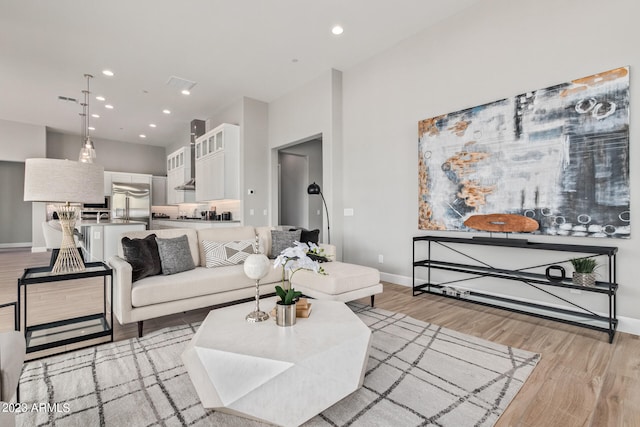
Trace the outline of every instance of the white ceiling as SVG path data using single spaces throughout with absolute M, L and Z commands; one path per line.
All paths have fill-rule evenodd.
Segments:
M 300 86 L 332 68 L 343 71 L 431 25 L 481 0 L 81 0 L 0 0 L 0 119 L 47 126 L 54 130 L 79 135 L 81 131 L 80 104 L 58 101 L 59 95 L 81 99 L 86 83 L 83 75 L 88 72 L 96 77 L 91 80 L 91 111 L 101 115 L 100 119 L 91 119 L 94 137 L 122 141 L 166 146 L 184 139 L 191 119 L 205 119 L 244 96 L 269 102 Z M 190 96 L 184 96 L 166 84 L 171 75 L 197 82 Z M 92 96 L 103 94 L 116 109 L 108 110 Z M 344 34 L 338 37 L 331 34 L 331 28 L 337 24 L 344 26 Z M 102 69 L 112 69 L 116 76 L 108 78 L 102 75 Z M 169 116 L 162 114 L 164 107 L 173 111 Z M 148 135 L 144 141 L 139 138 L 140 132 Z M 156 123 L 158 128 L 150 129 L 149 123 Z

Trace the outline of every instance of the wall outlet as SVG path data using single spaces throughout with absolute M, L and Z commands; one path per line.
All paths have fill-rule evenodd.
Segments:
M 321 211 L 322 210 L 318 209 L 316 215 L 319 216 L 321 215 Z
M 101 237 L 101 232 L 99 231 L 94 231 L 93 236 L 94 239 L 100 239 Z
M 266 216 L 267 216 L 268 212 L 267 209 L 264 209 L 263 211 L 263 215 Z
M 378 256 L 378 263 L 382 264 L 384 262 L 383 257 L 382 253 L 381 255 L 380 253 Z
M 345 208 L 344 211 L 344 216 L 354 216 L 354 209 L 352 208 Z
M 255 215 L 254 214 L 254 209 L 250 209 L 249 214 L 251 216 Z

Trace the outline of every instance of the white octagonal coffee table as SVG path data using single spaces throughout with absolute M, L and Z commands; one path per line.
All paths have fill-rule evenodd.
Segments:
M 371 331 L 343 302 L 312 300 L 312 311 L 309 318 L 299 318 L 293 327 L 278 327 L 273 318 L 261 323 L 245 322 L 245 315 L 254 309 L 254 302 L 211 311 L 198 330 L 182 355 L 182 359 L 204 407 L 258 420 L 285 426 L 300 425 L 356 390 L 362 385 L 370 345 Z M 260 301 L 268 310 L 275 305 L 275 297 Z

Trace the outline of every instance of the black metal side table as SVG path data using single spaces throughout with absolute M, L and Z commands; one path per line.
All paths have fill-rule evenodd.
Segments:
M 16 301 L 15 301 L 7 303 L 1 304 L 0 305 L 0 309 L 1 309 L 13 306 L 14 312 L 14 330 L 18 332 L 20 327 L 19 323 L 18 304 Z
M 27 268 L 18 280 L 18 297 L 16 315 L 19 324 L 23 321 L 27 353 L 38 351 L 107 336 L 113 341 L 113 300 L 112 269 L 102 262 L 85 263 L 86 270 L 79 272 L 55 274 L 51 272 L 51 266 Z M 39 284 L 88 278 L 103 277 L 103 312 L 84 316 L 46 323 L 28 326 L 27 322 L 28 306 L 28 287 Z M 107 311 L 107 300 L 110 305 Z M 24 299 L 24 310 L 23 308 L 22 299 Z M 109 298 L 107 292 L 111 293 Z M 24 312 L 23 317 L 19 315 Z

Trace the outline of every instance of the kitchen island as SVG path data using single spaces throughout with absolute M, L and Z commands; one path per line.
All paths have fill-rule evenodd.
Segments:
M 92 262 L 102 261 L 106 262 L 112 256 L 117 254 L 117 246 L 123 233 L 127 233 L 133 231 L 143 231 L 147 228 L 145 222 L 129 220 L 116 220 L 86 221 L 82 221 L 79 225 L 82 234 L 86 260 Z
M 235 220 L 228 220 L 224 221 L 220 220 L 185 219 L 167 219 L 163 218 L 161 219 L 155 218 L 151 220 L 151 229 L 183 228 L 201 229 L 217 227 L 229 227 L 242 226 L 241 221 Z

